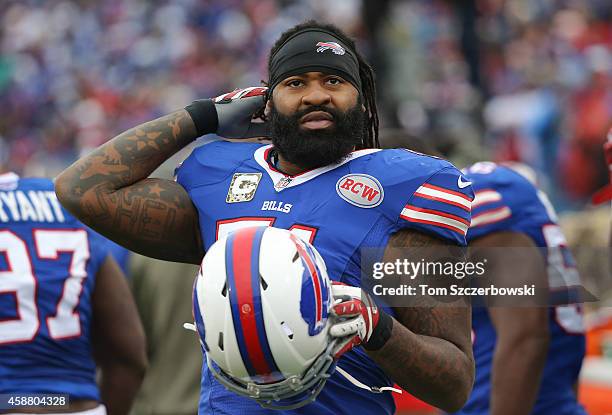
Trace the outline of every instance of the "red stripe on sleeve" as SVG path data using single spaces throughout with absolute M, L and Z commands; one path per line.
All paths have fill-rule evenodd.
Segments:
M 428 188 L 442 192 L 466 199 L 464 200 L 471 202 L 472 200 L 466 195 L 462 193 L 445 188 L 426 183 L 422 185 L 423 187 Z

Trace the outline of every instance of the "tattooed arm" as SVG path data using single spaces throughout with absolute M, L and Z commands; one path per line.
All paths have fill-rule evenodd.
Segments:
M 186 110 L 180 110 L 131 129 L 119 135 L 76 162 L 58 176 L 55 183 L 56 193 L 62 205 L 83 222 L 102 234 L 131 250 L 149 256 L 166 260 L 199 264 L 203 255 L 197 212 L 185 190 L 174 181 L 146 178 L 163 162 L 198 136 L 193 122 Z
M 394 307 L 395 317 L 391 337 L 381 349 L 368 353 L 393 381 L 415 396 L 437 407 L 449 412 L 457 411 L 465 404 L 473 386 L 474 376 L 474 362 L 471 343 L 471 310 L 469 304 L 463 302 L 452 307 L 448 303 L 436 307 L 431 298 L 425 299 L 417 297 L 406 307 Z M 393 235 L 385 252 L 385 262 L 392 262 L 399 258 L 406 258 L 406 248 L 420 248 L 435 247 L 436 252 L 445 250 L 445 242 L 415 231 L 403 230 Z M 449 246 L 448 255 L 453 255 Z M 420 256 L 413 261 L 420 261 Z M 427 258 L 433 261 L 437 258 Z M 418 276 L 413 282 L 419 280 Z

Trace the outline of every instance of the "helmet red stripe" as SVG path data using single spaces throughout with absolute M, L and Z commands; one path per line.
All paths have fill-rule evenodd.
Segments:
M 235 279 L 236 295 L 238 302 L 238 310 L 240 317 L 240 323 L 246 340 L 245 344 L 248 355 L 257 374 L 270 374 L 272 371 L 265 358 L 261 345 L 261 340 L 259 337 L 256 322 L 255 307 L 251 282 L 251 254 L 256 233 L 258 228 L 254 227 L 237 233 L 234 241 L 233 252 L 233 266 Z

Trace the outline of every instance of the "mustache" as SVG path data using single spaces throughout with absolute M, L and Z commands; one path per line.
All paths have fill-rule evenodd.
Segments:
M 342 116 L 343 114 L 342 112 L 336 109 L 324 106 L 318 105 L 314 105 L 316 106 L 311 106 L 305 109 L 296 111 L 295 113 L 290 116 L 292 119 L 297 120 L 301 119 L 304 116 L 310 113 L 315 112 L 326 112 L 335 120 Z

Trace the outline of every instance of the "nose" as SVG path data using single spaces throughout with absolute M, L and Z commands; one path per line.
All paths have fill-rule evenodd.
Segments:
M 308 106 L 321 105 L 321 106 L 329 104 L 331 101 L 331 97 L 329 93 L 319 86 L 311 86 L 306 92 L 302 99 L 302 105 Z

